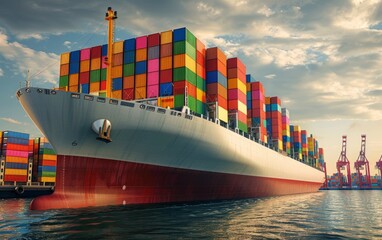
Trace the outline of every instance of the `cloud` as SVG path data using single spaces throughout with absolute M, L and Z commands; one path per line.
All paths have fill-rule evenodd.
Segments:
M 0 117 L 0 120 L 2 120 L 6 122 L 18 125 L 22 125 L 22 123 L 21 122 L 11 118 L 2 117 L 1 119 Z
M 269 75 L 265 75 L 264 78 L 268 79 L 272 79 L 276 77 L 276 74 L 267 74 Z
M 7 35 L 4 32 L 0 31 L 0 55 L 1 55 L 12 63 L 14 68 L 19 72 L 25 77 L 28 70 L 30 70 L 31 74 L 32 80 L 35 79 L 42 82 L 56 84 L 58 73 L 59 60 L 59 56 L 53 53 L 48 53 L 34 50 L 23 45 L 18 42 L 10 42 Z
M 4 76 L 4 72 L 3 69 L 0 68 L 0 77 L 3 76 Z
M 44 38 L 41 34 L 33 33 L 29 34 L 19 34 L 18 33 L 17 38 L 21 40 L 32 39 L 39 40 L 43 40 Z

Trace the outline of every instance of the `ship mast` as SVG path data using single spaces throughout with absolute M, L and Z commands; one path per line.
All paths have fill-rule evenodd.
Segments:
M 112 83 L 112 72 L 111 74 L 112 66 L 112 57 L 114 38 L 114 20 L 117 19 L 117 11 L 113 11 L 112 7 L 108 7 L 105 18 L 106 21 L 108 21 L 108 53 L 106 61 L 107 66 L 106 87 L 106 97 L 110 98 L 111 97 Z

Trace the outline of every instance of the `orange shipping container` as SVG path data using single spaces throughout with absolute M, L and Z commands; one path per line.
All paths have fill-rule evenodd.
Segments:
M 78 92 L 78 85 L 73 85 L 75 86 L 69 86 L 69 91 L 72 92 Z
M 123 67 L 121 64 L 120 66 L 116 66 L 112 67 L 112 78 L 117 78 L 122 77 L 122 73 Z
M 147 60 L 147 48 L 143 48 L 141 49 L 137 49 L 136 52 L 136 62 L 143 61 Z
M 225 54 L 224 54 L 222 50 L 221 50 L 217 47 L 213 47 L 215 48 L 208 48 L 206 51 L 206 59 L 208 60 L 213 59 L 217 59 L 222 62 L 226 64 L 227 59 Z
M 90 67 L 90 60 L 84 60 L 80 62 L 80 72 L 85 72 L 89 71 Z
M 101 68 L 101 58 L 93 58 L 95 59 L 91 59 L 91 70 L 97 70 Z
M 157 104 L 161 107 L 166 108 L 174 108 L 174 96 L 169 96 L 167 97 L 160 97 L 159 100 L 159 104 Z
M 79 81 L 79 76 L 76 72 L 76 74 L 70 74 L 69 77 L 69 86 L 74 86 L 80 84 L 78 83 Z
M 142 99 L 146 98 L 146 87 L 136 87 L 135 90 L 135 99 Z
M 68 52 L 64 53 L 62 53 L 61 56 L 60 62 L 61 66 L 63 64 L 68 64 L 69 62 L 70 57 L 70 53 Z
M 127 76 L 129 77 L 124 77 L 123 80 L 123 88 L 125 89 L 134 88 L 134 80 L 135 82 L 134 76 Z
M 205 54 L 206 48 L 205 50 L 205 45 L 198 39 L 196 39 L 196 50 L 202 53 L 203 54 Z
M 136 80 L 135 78 L 135 87 L 137 88 L 139 87 L 143 87 L 147 85 L 146 80 L 146 74 L 139 74 L 135 76 Z
M 164 70 L 171 69 L 172 67 L 172 56 L 168 56 L 170 57 L 166 57 L 160 58 L 160 70 Z
M 42 166 L 56 166 L 56 164 L 57 162 L 53 160 L 42 160 L 41 163 Z
M 161 44 L 165 44 L 173 42 L 172 41 L 172 30 L 167 30 L 169 31 L 162 32 L 161 35 Z
M 100 83 L 98 82 L 91 82 L 90 84 L 90 88 L 89 92 L 98 92 L 100 89 Z
M 118 66 L 123 64 L 123 53 L 116 53 L 118 54 L 113 54 L 112 61 L 112 66 Z
M 24 164 L 28 163 L 28 158 L 26 157 L 18 157 L 10 156 L 6 156 L 5 161 L 8 162 L 20 163 L 24 163 Z
M 60 76 L 64 76 L 69 75 L 69 64 L 62 64 L 64 65 L 60 65 Z
M 111 98 L 120 99 L 122 99 L 122 90 L 118 90 L 116 91 L 112 91 L 111 94 Z
M 120 53 L 124 52 L 123 51 L 123 41 L 118 41 L 120 42 L 114 42 L 113 47 L 113 54 Z

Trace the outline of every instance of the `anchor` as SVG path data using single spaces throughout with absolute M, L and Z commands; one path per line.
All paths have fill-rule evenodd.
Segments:
M 98 137 L 95 139 L 102 141 L 106 143 L 108 143 L 112 142 L 111 137 L 110 139 L 111 128 L 111 124 L 109 120 L 105 119 L 100 119 L 93 122 L 92 127 L 93 131 L 98 134 Z

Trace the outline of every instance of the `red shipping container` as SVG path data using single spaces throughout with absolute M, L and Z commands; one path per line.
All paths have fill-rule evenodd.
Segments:
M 44 166 L 56 166 L 56 163 L 58 163 L 54 160 L 42 160 L 41 164 L 39 165 Z
M 277 104 L 281 106 L 281 102 L 280 98 L 276 97 L 271 97 L 270 100 L 271 104 Z
M 136 40 L 136 49 L 140 49 L 147 48 L 147 36 L 140 36 L 142 37 L 137 37 Z
M 81 84 L 85 84 L 89 83 L 90 76 L 90 72 L 83 72 L 79 74 L 80 85 Z
M 27 182 L 27 175 L 23 176 L 25 175 L 9 175 L 5 174 L 4 177 L 4 181 L 7 182 Z
M 225 54 L 224 54 L 222 50 L 221 50 L 217 47 L 212 47 L 214 48 L 210 48 L 206 49 L 206 58 L 207 60 L 212 59 L 218 59 L 226 65 L 227 58 Z
M 222 75 L 226 77 L 227 75 L 226 68 L 225 64 L 217 59 L 211 59 L 206 61 L 206 70 L 207 72 L 214 71 L 219 71 Z
M 251 88 L 252 92 L 254 90 L 259 90 L 264 93 L 264 89 L 262 83 L 260 82 L 251 82 Z
M 106 81 L 101 81 L 100 84 L 100 90 L 106 90 Z
M 282 117 L 281 113 L 277 111 L 273 111 L 272 113 L 271 111 L 271 117 L 272 119 L 276 119 L 281 122 Z
M 247 114 L 244 113 L 240 111 L 238 111 L 238 120 L 243 123 L 246 123 L 247 119 Z
M 205 79 L 206 79 L 206 72 L 204 66 L 204 65 L 197 64 L 196 67 L 197 75 L 202 78 Z
M 134 88 L 135 83 L 135 79 L 134 76 L 127 76 L 129 77 L 124 77 L 123 80 L 123 88 L 126 89 Z
M 196 60 L 197 64 L 199 64 L 203 66 L 205 65 L 205 57 L 202 53 L 197 51 Z
M 246 84 L 246 74 L 242 72 L 236 70 L 238 69 L 235 68 L 233 69 L 227 69 L 227 78 L 229 79 L 233 78 L 237 78 L 242 82 Z
M 228 95 L 227 89 L 225 87 L 218 83 L 211 83 L 206 85 L 207 87 L 206 95 L 207 94 L 217 94 L 221 96 L 225 99 L 227 99 Z
M 193 97 L 196 98 L 196 86 L 195 86 L 188 82 L 184 81 L 176 81 L 178 82 L 174 82 L 174 95 L 183 94 L 185 93 L 185 87 L 187 84 L 187 89 L 188 95 Z
M 157 46 L 160 44 L 160 33 L 156 33 L 148 35 L 148 40 L 147 38 L 148 46 L 148 47 Z
M 23 151 L 27 152 L 29 149 L 29 145 L 24 145 L 18 144 L 8 143 L 5 145 L 2 146 L 7 146 L 2 149 L 6 150 L 12 150 Z
M 264 101 L 260 100 L 252 100 L 252 109 L 261 109 L 263 112 L 263 107 Z
M 168 83 L 172 82 L 172 76 L 173 74 L 172 69 L 167 69 L 169 70 L 161 70 L 160 73 L 160 83 Z
M 166 43 L 168 44 L 164 44 L 160 46 L 160 55 L 161 57 L 165 57 L 172 56 L 172 47 L 173 49 L 172 43 Z
M 128 89 L 124 89 L 122 93 L 122 99 L 125 100 L 134 100 L 134 88 L 130 88 Z
M 99 58 L 101 57 L 102 53 L 102 46 L 95 46 L 97 47 L 92 47 L 91 50 L 91 57 L 92 59 Z
M 252 94 L 252 101 L 257 100 L 261 100 L 265 102 L 265 97 L 263 93 L 264 92 L 262 92 L 258 90 L 254 90 L 256 91 L 252 91 L 251 96 Z
M 245 73 L 246 71 L 246 67 L 239 58 L 235 57 L 236 58 L 231 58 L 227 59 L 227 67 L 228 69 L 232 68 L 236 68 L 240 71 Z

